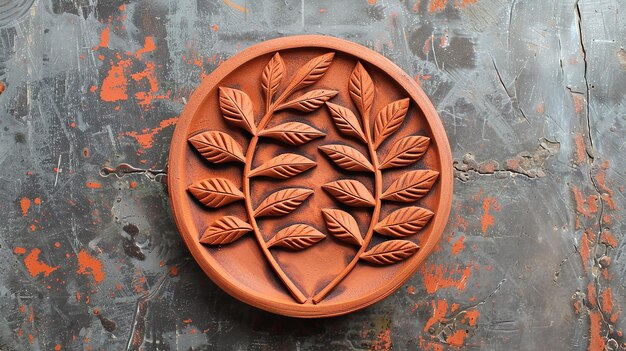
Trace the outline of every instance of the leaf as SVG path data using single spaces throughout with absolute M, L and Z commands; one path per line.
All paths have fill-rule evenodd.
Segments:
M 300 188 L 290 188 L 282 190 L 273 193 L 263 200 L 254 212 L 254 217 L 273 216 L 283 216 L 293 211 L 313 193 L 312 189 Z
M 375 149 L 390 135 L 396 131 L 402 124 L 408 110 L 409 102 L 409 98 L 398 100 L 391 103 L 381 109 L 376 117 L 374 127 L 374 143 Z
M 273 158 L 250 172 L 249 177 L 264 176 L 279 179 L 288 179 L 313 167 L 315 167 L 316 162 L 298 154 L 285 153 Z
M 360 258 L 371 263 L 381 265 L 390 265 L 402 261 L 415 253 L 419 249 L 418 245 L 410 241 L 402 240 L 389 240 L 375 246 L 360 256 Z
M 357 63 L 350 77 L 350 81 L 349 90 L 352 100 L 359 110 L 363 119 L 367 121 L 373 103 L 374 95 L 374 85 L 370 76 L 360 62 Z
M 232 243 L 248 232 L 253 230 L 252 226 L 246 222 L 234 216 L 224 216 L 211 224 L 204 232 L 199 241 L 204 244 L 213 245 L 222 245 Z
M 339 201 L 347 205 L 355 207 L 373 207 L 375 204 L 375 199 L 363 184 L 355 180 L 338 180 L 340 181 L 331 182 L 323 185 L 322 188 L 327 191 Z
M 224 87 L 219 87 L 219 96 L 220 108 L 225 119 L 231 123 L 250 132 L 254 135 L 256 132 L 256 127 L 254 123 L 254 115 L 252 102 L 247 94 L 240 90 Z
M 285 70 L 285 65 L 279 53 L 276 53 L 270 60 L 265 67 L 263 71 L 261 79 L 261 83 L 265 96 L 266 102 L 268 105 L 271 104 L 273 96 L 280 84 L 284 76 Z
M 427 194 L 437 179 L 439 174 L 437 171 L 427 170 L 415 170 L 404 174 L 390 185 L 382 195 L 381 199 L 386 200 L 400 202 L 410 202 L 415 201 Z
M 328 90 L 321 89 L 310 91 L 295 99 L 287 102 L 283 104 L 276 108 L 276 111 L 284 109 L 293 109 L 304 112 L 311 112 L 319 108 L 327 101 L 336 95 L 339 92 L 332 90 Z
M 359 246 L 363 245 L 363 239 L 356 221 L 352 215 L 344 211 L 336 209 L 322 209 L 323 216 L 328 230 L 333 236 L 342 241 Z
M 357 118 L 352 111 L 346 108 L 339 105 L 328 102 L 326 104 L 330 112 L 332 118 L 334 122 L 337 127 L 342 133 L 346 135 L 355 137 L 361 141 L 366 143 L 366 138 L 359 122 Z
M 229 180 L 221 178 L 209 178 L 195 182 L 188 187 L 188 190 L 201 202 L 208 207 L 217 208 L 239 200 L 244 199 L 243 193 Z
M 406 166 L 418 161 L 428 149 L 430 142 L 430 138 L 421 136 L 409 136 L 402 138 L 396 142 L 380 164 L 380 169 L 385 169 Z
M 192 136 L 188 141 L 199 151 L 204 158 L 211 162 L 216 163 L 239 162 L 245 163 L 245 158 L 241 147 L 232 137 L 225 133 L 217 131 L 208 131 Z
M 419 207 L 411 206 L 396 210 L 377 224 L 374 229 L 377 232 L 386 236 L 399 238 L 415 234 L 425 226 L 430 220 L 434 214 L 434 213 L 429 210 Z
M 303 224 L 294 224 L 278 232 L 271 240 L 267 242 L 267 247 L 278 246 L 294 250 L 300 250 L 308 248 L 326 237 L 325 235 L 309 225 Z
M 306 143 L 313 139 L 325 136 L 326 134 L 306 124 L 295 122 L 289 122 L 264 130 L 258 134 L 261 136 L 272 138 L 283 142 L 290 145 L 301 145 Z
M 309 61 L 300 68 L 295 74 L 293 79 L 285 90 L 287 96 L 294 92 L 317 82 L 325 74 L 333 60 L 334 53 L 332 52 L 314 58 Z
M 325 145 L 318 148 L 329 156 L 333 162 L 343 169 L 351 171 L 359 171 L 374 172 L 374 168 L 367 158 L 357 150 L 351 147 L 343 145 Z

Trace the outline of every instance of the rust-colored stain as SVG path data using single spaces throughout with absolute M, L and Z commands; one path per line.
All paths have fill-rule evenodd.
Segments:
M 392 350 L 391 334 L 391 330 L 390 328 L 386 328 L 386 329 L 382 331 L 378 334 L 376 339 L 375 341 L 369 349 L 369 350 L 376 351 L 383 351 Z
M 585 105 L 585 101 L 584 97 L 580 94 L 572 94 L 573 98 L 575 111 L 576 113 L 580 113 Z
M 100 36 L 100 41 L 97 47 L 94 48 L 94 50 L 97 50 L 101 48 L 107 48 L 109 43 L 110 33 L 110 27 L 107 26 L 101 33 Z
M 605 192 L 602 195 L 602 200 L 608 205 L 610 210 L 616 210 L 615 202 L 613 197 L 615 192 L 607 184 L 607 172 L 610 165 L 608 160 L 603 162 L 598 170 L 595 175 L 595 178 L 597 182 L 599 187 Z M 614 186 L 613 182 L 609 182 L 611 186 Z
M 112 65 L 107 75 L 103 80 L 100 92 L 100 97 L 102 101 L 110 102 L 114 102 L 122 100 L 127 100 L 128 98 L 127 92 L 128 80 L 125 74 L 125 69 L 131 66 L 130 58 L 125 60 L 121 60 L 115 64 Z
M 226 5 L 230 6 L 235 9 L 241 12 L 245 12 L 244 13 L 248 11 L 247 8 L 244 7 L 236 4 L 228 0 L 223 0 L 223 1 Z
M 492 202 L 495 202 L 495 199 L 485 197 L 483 201 L 483 207 L 484 213 L 481 219 L 481 230 L 484 236 L 485 233 L 486 235 L 487 230 L 489 227 L 494 225 L 494 219 L 493 215 L 490 214 L 490 208 L 492 204 Z
M 607 287 L 602 291 L 601 296 L 601 303 L 602 311 L 605 313 L 609 313 L 611 312 L 613 308 L 612 291 L 611 287 Z
M 154 136 L 160 132 L 164 129 L 169 126 L 175 125 L 178 120 L 178 117 L 173 117 L 168 119 L 167 119 L 160 122 L 158 127 L 150 129 L 147 128 L 142 130 L 141 133 L 135 132 L 136 131 L 122 133 L 122 135 L 127 136 L 134 138 L 143 149 L 150 149 L 153 145 Z
M 29 211 L 31 204 L 31 200 L 26 197 L 22 197 L 20 200 L 20 206 L 22 213 L 22 214 L 24 217 L 28 215 L 28 211 Z
M 582 192 L 576 186 L 572 186 L 572 191 L 574 195 L 574 198 L 577 212 L 590 219 L 594 218 L 594 214 L 598 212 L 598 203 L 597 205 L 598 195 L 590 195 L 585 198 Z
M 31 252 L 24 258 L 24 263 L 30 275 L 34 277 L 40 274 L 42 274 L 47 277 L 53 272 L 59 268 L 59 266 L 53 267 L 39 260 L 39 256 L 42 250 L 36 248 L 31 250 Z M 18 248 L 14 249 L 18 251 Z
M 86 185 L 87 188 L 93 189 L 97 189 L 101 188 L 101 184 L 98 182 L 87 182 Z
M 432 300 L 431 302 L 433 313 L 426 323 L 423 329 L 424 332 L 428 332 L 429 328 L 438 322 L 442 321 L 446 316 L 448 309 L 448 302 L 444 299 L 438 301 Z
M 601 329 L 602 317 L 600 311 L 594 310 L 589 312 L 590 322 L 590 334 L 589 351 L 605 351 L 605 339 L 601 333 Z
M 81 250 L 77 256 L 79 270 L 78 268 L 77 272 L 78 274 L 91 275 L 94 279 L 95 284 L 97 285 L 103 281 L 105 277 L 103 266 L 101 261 L 89 255 L 85 250 Z
M 26 249 L 22 247 L 15 247 L 13 252 L 16 254 L 22 254 L 26 253 Z
M 580 165 L 586 160 L 586 155 L 587 157 L 584 141 L 583 136 L 581 133 L 577 133 L 575 139 L 575 162 Z
M 448 3 L 448 0 L 432 0 L 430 1 L 429 12 L 432 14 L 436 12 L 440 12 L 444 10 Z
M 464 248 L 464 242 L 465 236 L 461 236 L 452 246 L 452 252 L 455 256 L 459 254 Z
M 156 46 L 154 41 L 154 37 L 150 36 L 149 36 L 144 39 L 144 46 L 140 49 L 135 52 L 135 56 L 138 58 L 141 58 L 141 55 L 146 54 L 144 53 L 152 52 L 156 50 Z
M 425 286 L 428 294 L 434 294 L 438 289 L 453 287 L 459 290 L 465 290 L 466 286 L 467 280 L 471 274 L 471 267 L 460 268 L 460 266 L 450 267 L 447 265 L 439 265 L 432 264 L 428 265 L 423 265 L 420 270 L 423 276 Z

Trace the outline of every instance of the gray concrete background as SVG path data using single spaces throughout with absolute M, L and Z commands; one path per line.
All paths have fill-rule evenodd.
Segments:
M 5 87 L 0 105 L 0 350 L 320 350 L 455 350 L 623 350 L 626 300 L 625 224 L 626 78 L 626 2 L 614 0 L 544 1 L 468 0 L 249 1 L 241 0 L 122 1 L 70 0 L 0 0 L 0 79 Z M 319 320 L 296 320 L 268 314 L 234 300 L 207 279 L 190 256 L 176 230 L 158 169 L 164 169 L 174 124 L 192 91 L 220 62 L 251 45 L 267 39 L 301 33 L 320 33 L 351 40 L 380 52 L 417 79 L 438 110 L 449 136 L 455 162 L 455 197 L 449 223 L 439 246 L 423 268 L 392 296 L 370 308 L 344 317 Z M 123 162 L 136 168 L 104 178 L 100 170 Z

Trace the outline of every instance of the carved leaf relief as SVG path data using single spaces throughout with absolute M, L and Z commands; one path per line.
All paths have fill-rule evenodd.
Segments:
M 246 130 L 252 134 L 256 134 L 256 127 L 254 123 L 254 117 L 253 106 L 249 96 L 243 91 L 226 87 L 219 87 L 219 96 L 220 108 L 225 119 L 234 125 Z
M 210 178 L 198 181 L 190 185 L 188 189 L 193 195 L 195 197 L 207 207 L 218 208 L 236 201 L 244 199 L 243 193 L 229 180 L 221 178 Z
M 417 200 L 427 194 L 437 179 L 439 174 L 438 172 L 430 170 L 417 170 L 415 171 L 411 171 L 404 174 L 390 185 L 382 195 L 381 199 L 386 200 L 400 202 L 412 202 Z
M 363 243 L 363 239 L 357 223 L 353 216 L 344 211 L 336 209 L 322 209 L 322 213 L 328 230 L 333 236 L 340 240 L 360 247 Z
M 327 183 L 321 187 L 328 192 L 339 201 L 349 206 L 358 207 L 373 207 L 375 204 L 375 199 L 366 187 L 361 182 L 354 180 L 341 180 Z
M 293 211 L 305 201 L 313 192 L 312 190 L 303 188 L 288 188 L 273 193 L 262 201 L 254 212 L 254 217 L 275 216 L 283 216 Z
M 306 124 L 298 122 L 287 122 L 265 130 L 259 133 L 260 136 L 271 138 L 281 141 L 284 143 L 295 146 L 304 144 L 314 139 L 324 137 L 326 134 Z
M 373 264 L 380 265 L 388 265 L 400 262 L 413 255 L 419 249 L 418 245 L 410 241 L 402 240 L 388 240 L 371 248 L 371 249 L 363 253 L 360 257 L 362 259 Z
M 211 224 L 204 232 L 199 241 L 204 244 L 213 245 L 223 245 L 231 243 L 235 241 L 248 232 L 252 231 L 253 229 L 251 225 L 235 216 L 224 216 Z
M 365 156 L 357 150 L 351 147 L 343 145 L 325 145 L 318 148 L 325 153 L 333 162 L 343 169 L 351 171 L 357 171 L 374 172 L 373 166 Z
M 398 238 L 405 237 L 416 234 L 428 223 L 434 214 L 434 213 L 426 209 L 413 206 L 401 208 L 393 212 L 377 224 L 374 230 L 379 233 L 386 236 Z
M 199 151 L 204 158 L 211 162 L 216 163 L 239 162 L 244 163 L 245 159 L 240 145 L 231 137 L 225 133 L 217 131 L 208 131 L 192 136 L 188 141 Z
M 309 159 L 301 155 L 289 153 L 286 153 L 275 157 L 250 172 L 249 176 L 251 177 L 264 176 L 279 179 L 287 179 L 295 176 L 313 167 L 316 165 L 315 161 Z
M 326 237 L 325 235 L 309 225 L 303 224 L 294 224 L 279 231 L 271 240 L 267 242 L 267 247 L 278 246 L 293 250 L 300 250 L 308 248 Z

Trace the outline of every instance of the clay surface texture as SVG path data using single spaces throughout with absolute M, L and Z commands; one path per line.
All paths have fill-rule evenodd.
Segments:
M 442 233 L 450 210 L 452 191 L 451 157 L 446 136 L 436 113 L 420 88 L 389 60 L 359 45 L 330 37 L 302 36 L 274 40 L 251 47 L 223 64 L 201 84 L 192 97 L 177 126 L 170 151 L 169 188 L 174 214 L 181 233 L 196 260 L 216 283 L 236 298 L 271 312 L 300 317 L 317 317 L 344 314 L 371 304 L 390 294 L 409 278 L 432 249 Z

